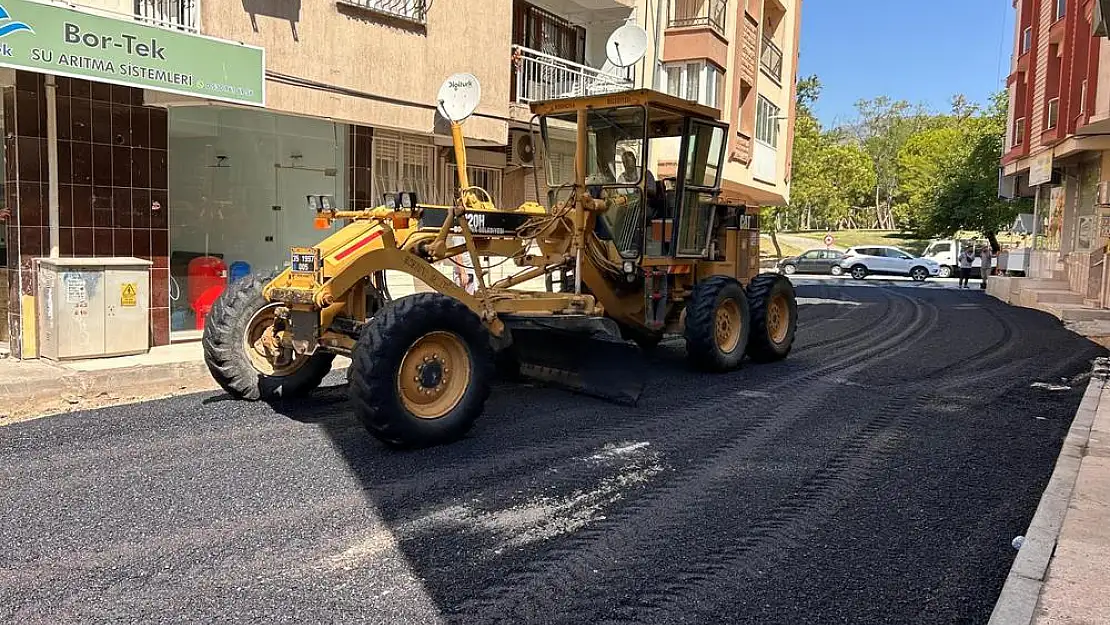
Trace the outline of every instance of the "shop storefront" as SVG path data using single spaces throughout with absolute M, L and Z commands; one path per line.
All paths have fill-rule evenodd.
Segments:
M 262 49 L 150 26 L 130 20 L 62 6 L 15 0 L 4 1 L 9 20 L 5 25 L 0 60 L 4 134 L 4 207 L 9 209 L 3 229 L 7 283 L 6 318 L 12 354 L 24 358 L 37 356 L 37 315 L 34 259 L 41 257 L 136 257 L 150 261 L 149 306 L 150 345 L 168 344 L 170 327 L 169 136 L 167 109 L 146 105 L 148 93 L 156 91 L 258 108 L 265 104 Z
M 252 274 L 270 275 L 283 269 L 288 261 L 289 246 L 314 244 L 328 233 L 314 228 L 314 215 L 305 201 L 308 195 L 331 195 L 339 206 L 346 206 L 349 170 L 345 166 L 349 128 L 345 124 L 251 110 L 222 107 L 174 107 L 169 111 L 169 296 L 172 333 L 175 339 L 199 336 L 207 311 L 228 283 Z

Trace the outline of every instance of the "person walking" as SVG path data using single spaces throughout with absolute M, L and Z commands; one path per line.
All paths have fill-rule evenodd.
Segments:
M 993 251 L 991 245 L 989 244 L 984 245 L 980 253 L 981 265 L 980 271 L 981 275 L 981 289 L 985 290 L 987 285 L 987 278 L 992 272 L 992 255 Z
M 959 278 L 959 289 L 968 288 L 971 271 L 975 258 L 974 252 L 972 246 L 966 246 L 958 258 Z

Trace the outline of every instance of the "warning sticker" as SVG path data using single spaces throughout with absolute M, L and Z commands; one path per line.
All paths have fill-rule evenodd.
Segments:
M 137 304 L 137 291 L 135 283 L 123 283 L 121 286 L 121 307 L 135 307 Z
M 87 302 L 88 298 L 85 281 L 79 274 L 67 274 L 64 279 L 66 290 L 66 302 L 69 304 L 75 304 Z

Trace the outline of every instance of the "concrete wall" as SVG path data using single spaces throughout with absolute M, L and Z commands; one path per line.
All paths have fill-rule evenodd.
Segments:
M 425 26 L 386 17 L 332 0 L 315 2 L 254 0 L 202 0 L 201 19 L 204 34 L 265 47 L 267 71 L 352 90 L 358 94 L 334 92 L 267 80 L 267 107 L 272 110 L 428 134 L 435 129 L 434 106 L 437 92 L 444 79 L 455 72 L 469 72 L 478 77 L 482 85 L 482 103 L 477 112 L 504 118 L 508 115 L 510 67 L 511 13 L 505 0 L 439 0 L 432 4 Z M 507 122 L 474 116 L 464 126 L 469 137 L 503 145 L 507 138 Z M 418 106 L 385 102 L 362 94 L 405 100 Z

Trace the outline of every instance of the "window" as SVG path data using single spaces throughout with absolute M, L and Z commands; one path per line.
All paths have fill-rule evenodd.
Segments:
M 1054 19 L 1059 20 L 1066 16 L 1066 12 L 1067 0 L 1056 0 L 1055 7 L 1055 15 Z
M 779 118 L 780 109 L 768 99 L 760 94 L 757 101 L 756 134 L 756 139 L 772 147 L 777 148 L 778 144 L 779 128 Z
M 438 196 L 435 173 L 436 149 L 427 139 L 377 131 L 372 139 L 373 171 L 372 197 L 376 201 L 380 201 L 384 193 L 416 192 L 418 199 Z
M 1059 98 L 1054 98 L 1048 102 L 1046 114 L 1047 119 L 1046 122 L 1047 129 L 1055 129 L 1058 123 L 1059 109 Z
M 1079 108 L 1079 114 L 1082 115 L 1086 113 L 1086 101 L 1088 94 L 1088 80 L 1084 79 L 1081 84 L 1081 90 Z
M 1013 145 L 1020 145 L 1024 143 L 1025 129 L 1025 118 L 1019 118 L 1015 120 L 1014 124 Z
M 468 166 L 466 170 L 469 183 L 485 190 L 490 196 L 491 201 L 497 206 L 501 206 L 502 173 L 501 169 L 473 166 Z M 453 203 L 457 186 L 458 169 L 454 163 L 448 163 L 443 178 L 444 188 L 442 197 L 444 203 Z
M 369 11 L 422 24 L 426 23 L 427 12 L 429 3 L 425 0 L 339 0 L 343 4 L 356 6 Z
M 663 65 L 665 90 L 671 95 L 696 102 L 714 108 L 721 108 L 722 94 L 724 82 L 723 71 L 716 66 L 705 61 L 685 61 L 677 63 Z
M 1032 39 L 1032 27 L 1027 27 L 1023 32 L 1021 48 L 1021 53 L 1026 53 L 1031 49 Z
M 822 252 L 816 251 L 809 251 L 804 254 L 801 258 L 810 259 L 816 259 L 822 256 Z
M 705 77 L 705 97 L 702 103 L 713 108 L 721 108 L 720 103 L 721 89 L 723 81 L 723 76 L 721 71 L 716 67 L 707 63 Z

